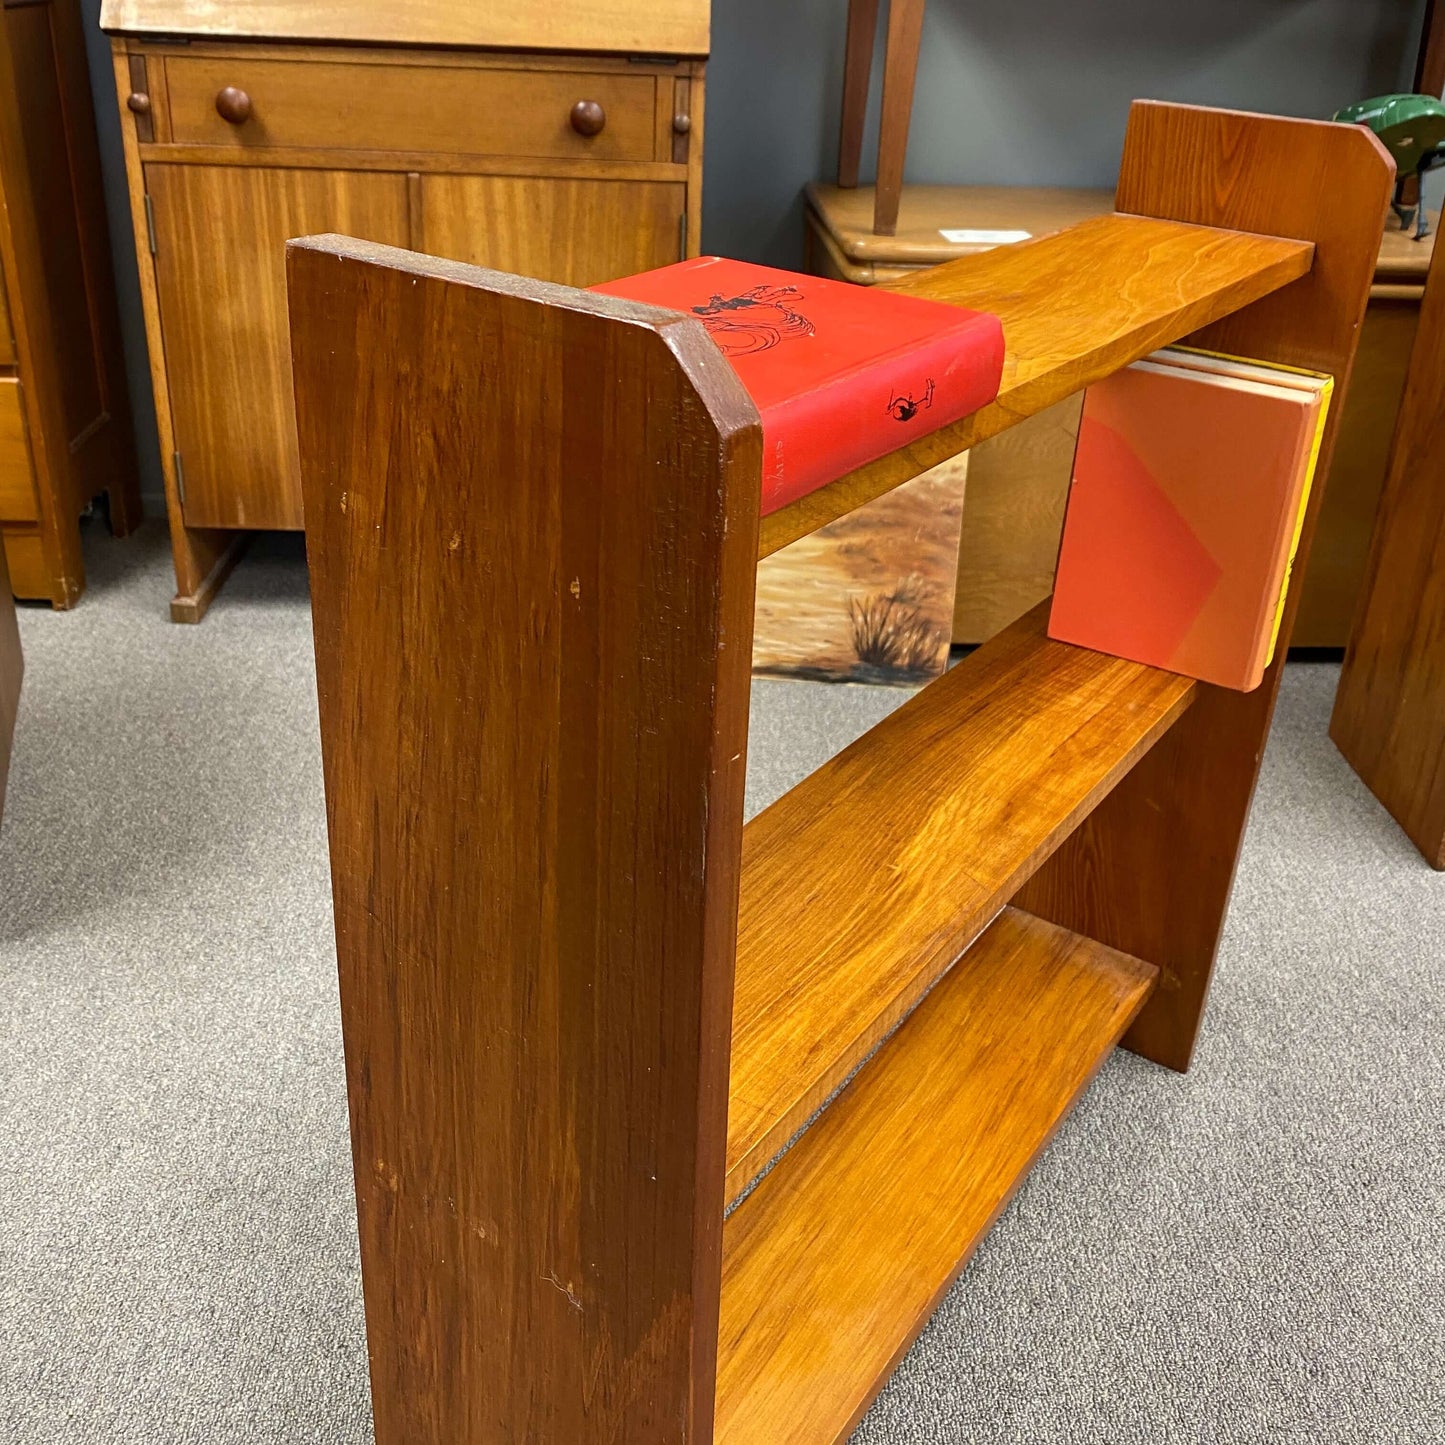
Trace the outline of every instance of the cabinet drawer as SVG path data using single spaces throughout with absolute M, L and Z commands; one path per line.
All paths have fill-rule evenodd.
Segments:
M 654 154 L 656 78 L 648 74 L 262 59 L 171 56 L 165 65 L 172 142 L 186 144 L 500 155 L 611 160 L 650 160 Z M 572 109 L 581 101 L 601 107 L 602 125 L 593 136 L 583 135 L 571 125 Z M 223 119 L 216 103 L 224 90 L 231 113 L 245 119 Z
M 31 521 L 37 517 L 36 501 L 22 411 L 19 384 L 15 378 L 0 378 L 0 521 Z

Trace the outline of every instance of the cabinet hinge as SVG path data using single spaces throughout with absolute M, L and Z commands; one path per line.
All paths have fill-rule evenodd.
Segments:
M 148 193 L 144 193 L 144 205 L 148 237 L 149 251 L 152 256 L 157 255 L 157 243 L 153 207 L 151 198 Z
M 185 476 L 182 455 L 176 450 L 173 454 L 173 464 L 179 498 L 182 506 L 186 506 L 186 497 Z

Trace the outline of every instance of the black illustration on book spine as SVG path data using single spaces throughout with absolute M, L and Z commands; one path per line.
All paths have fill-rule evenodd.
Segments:
M 921 409 L 932 407 L 935 385 L 932 378 L 928 378 L 922 395 L 916 398 L 910 393 L 892 395 L 887 407 L 888 413 L 898 422 L 907 422 L 913 419 Z
M 715 292 L 706 304 L 692 307 L 725 355 L 738 356 L 769 350 L 786 337 L 810 336 L 815 332 L 813 323 L 794 309 L 794 304 L 802 299 L 800 289 L 791 285 L 776 286 L 761 284 L 741 294 L 726 298 Z

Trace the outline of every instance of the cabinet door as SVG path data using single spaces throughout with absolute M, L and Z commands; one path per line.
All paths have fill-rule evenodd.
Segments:
M 682 225 L 687 187 L 680 182 L 665 182 L 494 176 L 426 175 L 421 180 L 421 250 L 442 257 L 577 286 L 585 286 L 665 265 L 682 258 L 684 239 Z
M 298 529 L 303 523 L 294 422 L 284 259 L 286 240 L 331 231 L 403 247 L 409 243 L 406 180 L 397 174 L 154 164 L 145 171 L 156 231 L 155 269 L 173 425 L 184 479 L 184 517 L 189 526 Z

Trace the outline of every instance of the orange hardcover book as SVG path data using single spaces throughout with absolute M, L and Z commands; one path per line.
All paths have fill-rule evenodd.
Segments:
M 1244 691 L 1257 687 L 1272 656 L 1333 382 L 1330 377 L 1180 349 L 1160 352 L 1088 388 L 1082 414 L 1049 627 L 1050 637 Z

